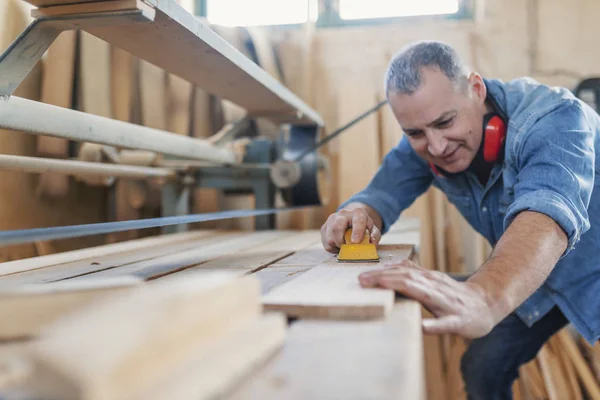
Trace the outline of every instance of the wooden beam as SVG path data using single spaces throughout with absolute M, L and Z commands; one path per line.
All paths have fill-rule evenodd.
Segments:
M 147 3 L 154 7 L 156 13 L 153 23 L 125 25 L 85 29 L 90 33 L 129 52 L 134 55 L 203 88 L 210 93 L 233 102 L 242 107 L 254 116 L 263 116 L 278 122 L 324 125 L 320 116 L 297 96 L 232 46 L 206 25 L 171 0 L 164 1 L 148 0 Z M 89 10 L 89 5 L 79 5 L 84 13 Z M 163 57 L 168 51 L 169 57 Z M 37 0 L 30 0 L 35 4 Z M 109 5 L 114 2 L 105 2 Z
M 0 263 L 0 276 L 10 275 L 33 270 L 87 259 L 90 260 L 94 258 L 130 251 L 159 246 L 159 245 L 184 241 L 191 239 L 207 236 L 214 232 L 202 231 L 194 231 L 190 232 L 178 233 L 154 237 L 150 237 L 138 240 L 99 246 L 44 256 Z
M 162 383 L 150 389 L 139 398 L 149 400 L 180 399 L 206 400 L 226 397 L 238 384 L 246 376 L 251 375 L 281 347 L 284 341 L 287 322 L 283 315 L 270 313 L 262 316 L 255 320 L 224 336 L 208 347 L 192 353 L 187 361 L 182 363 L 176 372 L 172 373 L 168 382 Z
M 236 279 L 225 273 L 197 274 L 183 279 L 171 278 L 149 284 L 91 305 L 61 320 L 44 330 L 42 339 L 32 346 L 31 358 L 34 366 L 34 374 L 27 386 L 32 392 L 45 398 L 125 399 L 142 398 L 146 390 L 177 370 L 191 355 L 208 350 L 224 335 L 257 319 L 260 314 L 259 289 L 257 280 L 250 276 Z M 207 371 L 197 370 L 202 376 Z
M 0 98 L 0 128 L 20 131 L 34 134 L 45 135 L 114 146 L 125 148 L 146 150 L 190 159 L 210 161 L 220 163 L 237 164 L 235 153 L 227 149 L 214 146 L 202 139 L 194 139 L 160 130 L 67 109 L 11 96 L 7 99 Z
M 175 252 L 158 257 L 128 264 L 115 268 L 101 271 L 93 275 L 100 277 L 131 275 L 144 279 L 153 279 L 177 272 L 197 266 L 223 256 L 258 245 L 281 236 L 282 232 L 270 231 L 262 231 L 249 235 L 241 233 L 220 236 L 207 241 L 201 246 L 198 245 L 192 248 Z M 241 275 L 239 270 L 232 272 L 237 275 Z
M 0 169 L 38 173 L 52 172 L 75 176 L 89 176 L 112 177 L 135 179 L 162 178 L 172 179 L 176 177 L 175 171 L 165 168 L 143 167 L 100 163 L 71 160 L 62 160 L 46 158 L 21 156 L 0 154 Z
M 239 269 L 245 272 L 252 272 L 279 261 L 292 254 L 297 253 L 303 253 L 305 248 L 317 242 L 320 242 L 320 236 L 318 231 L 309 231 L 303 232 L 295 231 L 282 231 L 280 230 L 274 240 L 269 240 L 255 246 L 252 246 L 237 252 L 229 253 L 223 256 L 202 264 L 196 268 L 192 268 L 191 271 L 198 269 L 220 269 L 224 268 L 233 269 Z
M 108 295 L 124 291 L 142 282 L 142 281 L 133 277 L 120 277 L 105 279 L 83 280 L 77 282 L 63 281 L 65 282 L 36 285 L 26 285 L 0 291 L 0 318 L 11 323 L 0 324 L 0 340 L 11 340 L 36 337 L 44 327 L 55 322 L 60 318 L 77 309 L 88 305 Z
M 390 246 L 380 246 L 378 250 L 381 259 L 381 263 L 339 263 L 334 259 L 316 266 L 309 271 L 290 281 L 272 290 L 263 297 L 263 305 L 266 310 L 285 312 L 288 316 L 304 318 L 347 319 L 366 319 L 381 318 L 387 316 L 391 310 L 395 295 L 392 290 L 376 289 L 366 289 L 361 287 L 357 276 L 366 271 L 381 269 L 384 262 L 389 263 L 407 259 L 412 253 L 413 246 L 399 245 Z
M 374 400 L 401 399 L 425 400 L 422 332 L 419 304 L 412 301 L 402 301 L 395 305 L 393 311 L 387 319 L 379 321 L 297 321 L 290 327 L 284 347 L 275 359 L 247 380 L 227 399 L 236 400 L 262 399 L 342 399 L 347 400 L 370 399 Z
M 217 236 L 221 239 L 221 235 L 212 234 L 193 236 L 177 241 L 168 240 L 170 241 L 161 242 L 157 240 L 154 245 L 127 251 L 123 251 L 101 255 L 97 257 L 87 258 L 72 262 L 60 264 L 49 268 L 44 268 L 0 278 L 0 287 L 6 287 L 26 284 L 52 282 L 84 275 L 146 260 L 185 251 L 195 247 L 202 246 L 215 240 Z

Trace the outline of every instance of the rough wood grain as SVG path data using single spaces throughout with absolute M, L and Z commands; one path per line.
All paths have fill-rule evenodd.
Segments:
M 141 399 L 148 400 L 181 399 L 198 400 L 222 398 L 232 391 L 242 378 L 253 375 L 258 368 L 284 343 L 287 321 L 283 315 L 270 313 L 259 318 L 226 335 L 200 351 L 193 352 L 188 359 L 171 376 L 169 381 L 149 390 Z
M 214 233 L 210 235 L 200 235 L 197 237 L 176 242 L 170 241 L 166 243 L 158 242 L 152 247 L 106 255 L 62 264 L 49 268 L 45 268 L 23 273 L 0 278 L 0 287 L 6 287 L 25 284 L 51 282 L 82 276 L 96 272 L 118 268 L 118 270 L 125 268 L 140 262 L 174 254 L 178 252 L 184 252 L 190 249 L 194 249 L 209 243 L 224 239 L 227 235 L 218 235 Z M 112 275 L 123 275 L 118 273 Z
M 66 281 L 55 283 L 36 285 L 28 285 L 0 291 L 0 320 L 8 322 L 0 325 L 0 340 L 10 340 L 33 337 L 37 336 L 44 327 L 55 322 L 69 313 L 86 306 L 111 294 L 122 292 L 140 283 L 141 280 L 131 277 L 121 277 L 117 278 L 85 280 L 76 282 Z
M 396 305 L 388 318 L 381 321 L 297 321 L 290 327 L 284 347 L 276 358 L 250 378 L 231 396 L 230 400 L 259 399 L 263 400 L 276 399 L 296 400 L 305 399 L 343 399 L 347 400 L 370 399 L 408 399 L 415 400 L 424 399 L 423 363 L 420 309 L 417 303 L 410 301 L 402 301 Z
M 0 263 L 0 275 L 9 275 L 71 262 L 114 254 L 122 252 L 130 251 L 153 247 L 162 244 L 172 243 L 207 236 L 212 232 L 204 231 L 193 231 L 191 232 L 178 233 L 154 237 L 150 237 L 134 241 L 99 246 L 44 256 L 31 258 L 20 260 Z
M 263 297 L 263 304 L 266 310 L 285 312 L 289 316 L 304 318 L 346 319 L 364 319 L 381 318 L 388 315 L 394 302 L 394 294 L 392 290 L 361 288 L 357 276 L 366 271 L 381 269 L 385 263 L 393 263 L 410 257 L 413 251 L 413 246 L 407 245 L 388 245 L 379 247 L 378 251 L 381 261 L 377 263 L 338 263 L 335 258 L 316 266 L 311 270 L 288 282 L 272 290 Z
M 315 231 L 278 231 L 277 236 L 273 239 L 240 251 L 220 257 L 203 264 L 197 268 L 202 269 L 237 268 L 248 271 L 254 271 L 272 263 L 280 261 L 285 257 L 292 254 L 300 254 L 304 252 L 306 247 L 320 241 L 319 233 Z
M 282 232 L 268 231 L 254 233 L 253 235 L 247 235 L 240 233 L 217 237 L 200 245 L 198 245 L 176 253 L 172 252 L 163 256 L 132 263 L 116 268 L 101 271 L 95 274 L 95 276 L 114 276 L 133 275 L 145 279 L 151 279 L 177 272 L 202 264 L 223 256 L 258 245 L 282 235 Z
M 33 346 L 32 357 L 35 373 L 28 386 L 35 390 L 45 398 L 130 399 L 142 398 L 147 388 L 174 372 L 191 354 L 206 347 L 235 328 L 258 318 L 260 311 L 258 282 L 251 277 L 236 279 L 225 273 L 198 274 L 181 279 L 171 278 L 145 285 L 121 295 L 85 308 L 44 330 L 42 339 Z

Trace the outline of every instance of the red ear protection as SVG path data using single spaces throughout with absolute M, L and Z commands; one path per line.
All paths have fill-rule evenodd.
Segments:
M 483 148 L 483 157 L 486 162 L 492 163 L 498 160 L 503 146 L 506 135 L 506 125 L 503 119 L 498 114 L 487 114 L 484 118 L 483 141 L 484 139 Z
M 500 157 L 503 147 L 507 129 L 505 121 L 499 114 L 493 113 L 489 113 L 484 116 L 483 125 L 483 132 L 482 143 L 480 146 L 477 157 L 482 157 L 484 161 L 491 164 L 497 161 Z M 430 162 L 429 163 L 430 167 L 436 176 L 444 177 L 444 170 Z

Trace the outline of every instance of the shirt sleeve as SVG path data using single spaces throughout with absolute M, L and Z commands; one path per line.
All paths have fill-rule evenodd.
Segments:
M 353 202 L 360 202 L 373 208 L 381 217 L 383 222 L 382 233 L 386 233 L 391 225 L 397 220 L 403 210 L 409 207 L 415 200 L 420 195 L 430 186 L 433 176 L 426 162 L 415 153 L 405 136 L 399 144 L 386 155 L 382 164 L 366 188 L 341 204 L 338 210 Z
M 551 218 L 564 230 L 568 237 L 568 246 L 562 257 L 572 250 L 582 234 L 588 230 L 590 226 L 587 210 L 594 185 L 595 154 L 594 145 L 594 133 L 582 108 L 578 103 L 566 103 L 537 121 L 528 132 L 522 132 L 523 138 L 517 145 L 516 168 L 518 172 L 514 188 L 515 200 L 508 208 L 504 223 L 505 230 L 521 211 L 535 211 L 546 215 Z

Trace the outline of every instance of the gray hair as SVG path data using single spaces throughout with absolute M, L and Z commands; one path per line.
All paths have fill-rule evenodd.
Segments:
M 450 46 L 441 42 L 435 41 L 422 41 L 404 48 L 397 53 L 389 64 L 385 77 L 385 92 L 388 97 L 390 93 L 403 94 L 413 94 L 419 87 L 421 83 L 421 78 L 420 69 L 423 67 L 436 67 L 448 77 L 451 82 L 455 83 L 456 87 L 465 90 L 468 79 L 469 70 L 455 50 Z

